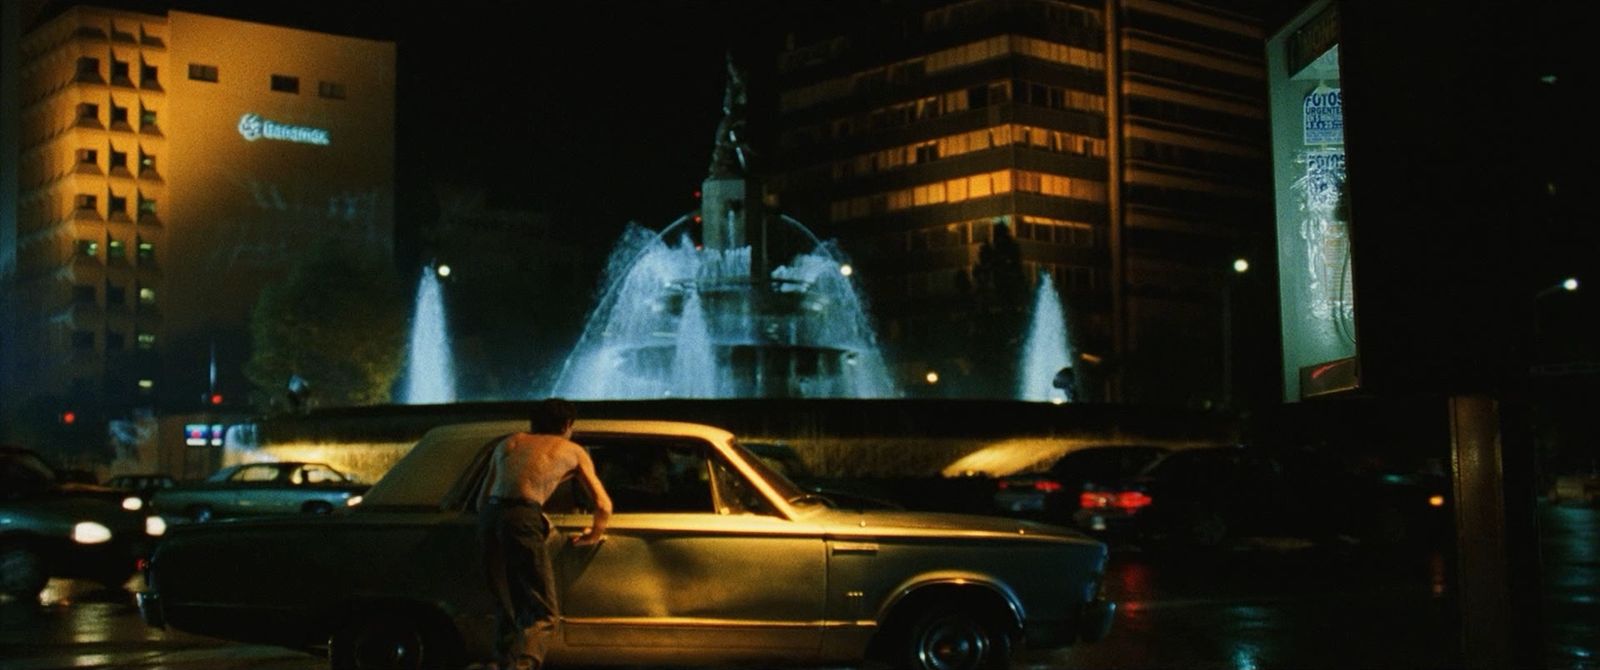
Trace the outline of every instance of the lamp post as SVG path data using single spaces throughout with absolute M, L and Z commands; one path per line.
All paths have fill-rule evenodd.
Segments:
M 1231 407 L 1233 403 L 1233 370 L 1234 366 L 1233 355 L 1233 293 L 1237 284 L 1250 269 L 1250 264 L 1247 258 L 1240 257 L 1234 259 L 1231 264 L 1232 274 L 1224 274 L 1224 279 L 1221 296 L 1222 300 L 1222 361 L 1223 365 L 1222 396 L 1222 404 L 1226 407 Z

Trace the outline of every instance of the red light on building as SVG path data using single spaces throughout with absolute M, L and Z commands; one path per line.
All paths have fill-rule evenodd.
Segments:
M 70 425 L 74 424 L 77 418 L 75 412 L 69 410 L 61 413 L 60 418 L 60 422 L 66 425 Z
M 212 393 L 208 399 L 210 404 L 214 406 L 222 404 L 224 399 L 223 395 L 219 393 Z

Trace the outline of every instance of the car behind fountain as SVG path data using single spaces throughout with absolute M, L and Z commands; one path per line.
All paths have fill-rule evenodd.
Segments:
M 559 664 L 804 663 L 856 662 L 872 654 L 907 667 L 992 667 L 1008 658 L 1014 645 L 1046 648 L 1099 639 L 1109 631 L 1114 606 L 1098 596 L 1107 547 L 1071 530 L 1016 520 L 907 512 L 849 511 L 832 508 L 764 465 L 721 429 L 687 423 L 585 420 L 577 423 L 575 439 L 588 448 L 617 507 L 604 544 L 577 548 L 566 541 L 590 521 L 582 489 L 565 483 L 544 506 L 555 526 L 550 541 L 562 611 L 549 659 Z M 525 421 L 451 425 L 432 430 L 370 490 L 363 505 L 329 516 L 244 520 L 177 527 L 153 558 L 139 606 L 147 623 L 205 635 L 312 650 L 327 644 L 333 667 L 450 667 L 491 658 L 492 606 L 481 569 L 473 501 L 493 445 Z

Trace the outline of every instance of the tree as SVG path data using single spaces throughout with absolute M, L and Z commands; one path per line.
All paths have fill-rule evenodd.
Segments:
M 305 382 L 318 405 L 359 405 L 389 402 L 391 387 L 403 366 L 407 312 L 404 287 L 393 267 L 382 259 L 331 241 L 320 244 L 291 267 L 286 278 L 263 289 L 250 319 L 254 352 L 244 371 L 262 398 L 280 398 L 295 375 Z
M 982 245 L 972 274 L 974 282 L 972 343 L 968 347 L 974 368 L 969 389 L 969 394 L 990 397 L 1012 397 L 1015 393 L 1018 359 L 1027 318 L 1028 300 L 1028 281 L 1022 268 L 1020 248 L 1003 221 L 994 226 L 993 241 Z

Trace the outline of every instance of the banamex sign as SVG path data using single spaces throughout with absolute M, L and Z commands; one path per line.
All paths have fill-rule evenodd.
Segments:
M 247 141 L 252 142 L 262 139 L 326 146 L 331 144 L 330 132 L 325 129 L 280 123 L 253 113 L 245 113 L 240 118 L 237 128 L 241 136 Z

